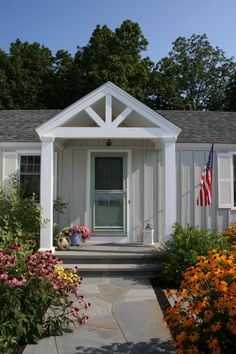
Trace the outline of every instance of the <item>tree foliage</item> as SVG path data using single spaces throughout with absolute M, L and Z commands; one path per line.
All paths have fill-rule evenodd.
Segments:
M 156 109 L 227 110 L 236 109 L 235 95 L 236 85 L 235 63 L 232 58 L 227 58 L 221 49 L 212 47 L 205 35 L 193 35 L 189 38 L 181 37 L 177 38 L 169 55 L 155 64 L 145 54 L 148 44 L 138 23 L 127 20 L 113 31 L 105 25 L 96 27 L 87 45 L 78 47 L 74 56 L 61 48 L 53 57 L 49 48 L 37 43 L 22 42 L 18 39 L 10 45 L 9 54 L 0 49 L 0 109 L 64 108 L 106 82 L 111 81 L 140 100 Z
M 79 47 L 75 57 L 75 72 L 77 91 L 75 94 L 82 96 L 106 82 L 111 81 L 119 86 L 142 101 L 146 95 L 151 69 L 153 64 L 148 57 L 142 59 L 141 53 L 146 50 L 148 43 L 144 37 L 138 24 L 128 20 L 122 23 L 122 25 L 113 32 L 106 26 L 101 27 L 97 26 L 92 35 L 87 46 L 83 47 Z
M 231 78 L 227 86 L 226 91 L 226 110 L 231 111 L 236 111 L 236 68 L 234 74 Z
M 152 76 L 153 76 L 151 93 L 151 103 L 154 108 L 168 109 L 199 110 L 221 110 L 225 108 L 225 93 L 227 85 L 232 74 L 235 69 L 235 64 L 231 58 L 227 59 L 221 49 L 212 47 L 205 35 L 197 35 L 193 34 L 190 38 L 180 37 L 176 39 L 169 55 L 158 62 Z
M 21 42 L 18 38 L 15 42 L 11 44 L 9 54 L 5 56 L 1 62 L 0 66 L 6 77 L 7 85 L 3 83 L 5 85 L 5 90 L 8 94 L 6 99 L 4 93 L 0 93 L 0 105 L 1 105 L 8 109 L 20 109 L 45 108 L 45 99 L 47 96 L 52 77 L 52 63 L 53 61 L 51 51 L 47 48 L 37 43 L 30 44 L 27 42 Z

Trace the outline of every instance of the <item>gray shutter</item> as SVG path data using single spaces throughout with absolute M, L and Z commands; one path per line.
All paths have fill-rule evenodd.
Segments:
M 233 204 L 233 185 L 232 156 L 231 154 L 221 153 L 223 154 L 218 154 L 218 204 L 219 208 L 232 208 Z

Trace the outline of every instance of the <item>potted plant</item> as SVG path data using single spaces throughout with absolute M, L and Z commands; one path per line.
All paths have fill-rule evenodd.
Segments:
M 59 238 L 69 238 L 71 246 L 77 246 L 81 244 L 81 242 L 83 242 L 90 237 L 90 229 L 84 226 L 80 225 L 72 225 L 64 228 L 61 232 L 59 236 Z

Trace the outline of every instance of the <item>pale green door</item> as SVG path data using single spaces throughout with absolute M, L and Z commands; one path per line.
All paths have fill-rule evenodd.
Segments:
M 121 154 L 115 153 L 111 154 L 107 153 L 92 154 L 92 193 L 93 215 L 93 232 L 119 232 L 126 233 L 126 223 L 127 201 L 126 195 L 127 193 L 127 159 L 126 154 Z

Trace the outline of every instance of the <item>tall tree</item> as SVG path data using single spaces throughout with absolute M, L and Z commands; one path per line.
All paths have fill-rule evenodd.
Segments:
M 141 100 L 145 98 L 149 82 L 150 72 L 153 64 L 148 57 L 142 58 L 141 53 L 146 50 L 148 42 L 144 37 L 138 24 L 128 20 L 122 23 L 120 27 L 113 32 L 106 26 L 97 26 L 92 35 L 87 46 L 79 47 L 75 57 L 74 78 L 75 76 L 74 87 L 74 99 L 83 96 L 107 81 L 111 81 Z
M 45 108 L 46 106 L 45 99 L 49 90 L 52 81 L 53 69 L 52 67 L 53 59 L 51 52 L 49 49 L 37 43 L 30 44 L 27 42 L 22 42 L 18 39 L 13 43 L 11 44 L 6 67 L 6 74 L 13 104 L 13 107 L 7 105 L 6 108 L 18 108 L 22 109 Z
M 236 111 L 236 70 L 230 81 L 227 87 L 226 92 L 226 110 L 231 111 Z
M 74 69 L 74 59 L 68 51 L 62 50 L 58 50 L 53 60 L 53 75 L 52 75 L 48 91 L 47 97 L 45 97 L 46 106 L 49 108 L 64 108 L 73 102 L 73 87 L 74 78 L 73 76 L 74 72 L 73 67 Z
M 215 110 L 224 110 L 225 106 L 225 92 L 227 84 L 235 68 L 235 64 L 232 59 L 227 59 L 222 50 L 217 47 L 213 48 L 205 35 L 198 35 L 194 34 L 189 39 L 182 37 L 177 38 L 168 57 L 163 58 L 157 65 L 152 75 L 152 87 L 150 91 L 150 102 L 151 106 L 157 109 L 175 109 L 204 110 L 208 109 Z
M 6 53 L 0 49 L 0 109 L 10 108 L 14 108 L 14 105 L 9 85 L 7 73 L 8 63 L 8 57 Z

